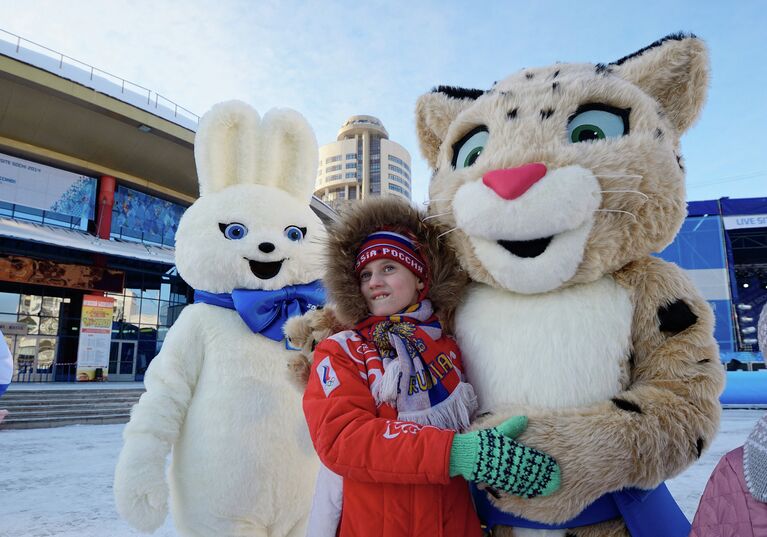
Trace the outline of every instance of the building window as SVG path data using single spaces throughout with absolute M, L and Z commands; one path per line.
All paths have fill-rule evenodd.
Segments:
M 346 159 L 349 160 L 356 160 L 357 156 L 355 153 L 349 153 L 347 154 L 346 155 Z
M 391 161 L 396 163 L 403 167 L 409 172 L 410 172 L 410 167 L 406 162 L 401 159 L 397 157 L 392 155 L 388 155 L 388 159 Z
M 348 172 L 345 174 L 345 178 L 348 179 L 355 178 L 357 174 L 355 173 L 357 172 Z
M 325 173 L 329 173 L 337 171 L 342 169 L 343 166 L 341 164 L 337 164 L 339 165 L 330 166 L 325 169 Z
M 346 163 L 345 166 L 346 169 L 355 169 L 357 166 L 356 162 L 351 162 L 353 163 Z
M 334 201 L 340 199 L 345 199 L 345 190 L 343 186 L 338 188 L 330 189 L 325 196 L 322 197 L 323 201 Z
M 350 186 L 348 190 L 349 196 L 348 194 L 348 199 L 351 200 L 356 199 L 356 186 Z
M 389 163 L 388 168 L 389 170 L 400 174 L 401 175 L 405 175 L 405 173 L 403 169 L 397 166 L 390 164 Z
M 370 140 L 370 160 L 380 160 L 380 156 L 381 138 L 378 136 L 372 136 Z
M 389 174 L 388 177 L 389 179 L 402 184 L 406 186 L 406 187 L 410 187 L 409 186 L 408 182 L 404 179 L 398 176 L 393 174 Z
M 335 175 L 327 176 L 326 181 L 329 182 L 338 180 L 342 178 L 342 174 L 333 174 Z
M 339 161 L 342 159 L 342 155 L 338 155 L 331 157 L 326 160 L 326 163 L 330 163 Z
M 380 172 L 380 163 L 378 162 L 371 162 L 370 167 L 370 171 L 373 172 Z
M 402 194 L 409 198 L 410 196 L 410 192 L 401 187 L 397 185 L 393 184 L 388 184 L 388 189 Z
M 187 303 L 186 298 L 188 287 L 178 275 L 177 270 L 173 268 L 164 274 L 148 274 L 130 273 L 126 274 L 126 287 L 122 294 L 107 294 L 115 300 L 115 307 L 113 313 L 112 339 L 129 340 L 138 340 L 136 370 L 137 375 L 143 374 L 153 357 L 160 351 L 167 333 Z M 118 366 L 110 356 L 110 373 L 115 373 Z

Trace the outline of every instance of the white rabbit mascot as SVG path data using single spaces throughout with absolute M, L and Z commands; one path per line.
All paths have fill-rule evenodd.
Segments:
M 195 304 L 186 307 L 169 332 L 160 353 L 150 365 L 145 378 L 146 391 L 139 400 L 124 431 L 124 445 L 116 467 L 114 487 L 117 509 L 122 517 L 140 531 L 152 532 L 165 522 L 169 498 L 174 524 L 182 536 L 303 536 L 318 465 L 302 413 L 300 395 L 289 384 L 285 367 L 292 355 L 281 332 L 285 319 L 321 305 L 325 297 L 319 283 L 324 226 L 309 207 L 318 154 L 315 136 L 302 115 L 287 109 L 273 109 L 261 119 L 256 111 L 244 103 L 233 101 L 215 105 L 201 120 L 194 144 L 201 196 L 183 215 L 176 236 L 176 262 L 180 274 L 195 290 Z M 172 464 L 166 481 L 166 459 L 172 448 Z

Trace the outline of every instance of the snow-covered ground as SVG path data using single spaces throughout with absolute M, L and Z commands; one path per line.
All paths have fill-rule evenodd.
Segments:
M 100 425 L 96 426 L 74 426 L 52 429 L 22 430 L 0 430 L 0 534 L 4 537 L 35 537 L 50 536 L 73 537 L 121 537 L 142 535 L 120 520 L 115 510 L 112 493 L 113 470 L 121 445 L 122 425 Z M 754 424 L 764 414 L 765 410 L 725 410 L 721 429 L 713 444 L 698 462 L 684 473 L 667 484 L 689 518 L 693 516 L 700 496 L 710 473 L 722 455 L 743 443 Z M 164 537 L 175 536 L 172 523 L 169 519 L 154 535 Z

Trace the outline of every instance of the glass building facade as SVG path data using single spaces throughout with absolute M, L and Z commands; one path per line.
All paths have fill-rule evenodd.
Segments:
M 40 242 L 9 234 L 0 234 L 0 328 L 14 358 L 13 382 L 75 381 L 85 296 L 97 295 L 113 300 L 108 362 L 98 376 L 113 381 L 134 381 L 142 379 L 148 365 L 161 348 L 167 333 L 191 297 L 191 290 L 178 274 L 173 264 L 147 256 L 140 258 L 84 251 L 77 249 L 77 240 L 70 244 L 71 233 L 90 242 L 105 241 L 96 237 L 96 190 L 99 179 L 71 176 L 70 172 L 44 167 L 65 182 L 71 179 L 69 188 L 60 188 L 52 194 L 45 191 L 46 181 L 27 181 L 19 175 L 13 189 L 0 190 L 0 224 L 53 236 L 62 233 L 60 241 Z M 177 226 L 185 206 L 120 184 L 115 189 L 109 242 L 132 241 L 154 247 L 174 244 Z M 100 280 L 86 277 L 101 269 L 108 270 L 113 277 L 108 286 L 101 286 Z M 33 169 L 40 165 L 19 158 L 7 156 L 9 160 Z M 45 270 L 47 277 L 40 277 L 35 271 Z M 75 202 L 91 206 L 79 207 Z M 172 251 L 164 259 L 172 259 Z

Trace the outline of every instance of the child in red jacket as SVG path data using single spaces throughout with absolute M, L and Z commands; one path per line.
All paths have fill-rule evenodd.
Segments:
M 527 497 L 551 494 L 559 485 L 559 469 L 551 457 L 512 440 L 525 428 L 526 418 L 517 417 L 494 429 L 462 434 L 455 433 L 467 428 L 477 405 L 472 386 L 465 381 L 459 351 L 453 339 L 444 335 L 431 301 L 445 310 L 445 302 L 455 301 L 456 289 L 451 289 L 444 257 L 448 255 L 437 243 L 436 236 L 409 205 L 390 199 L 364 203 L 350 211 L 330 236 L 331 259 L 326 284 L 340 319 L 354 325 L 353 330 L 342 331 L 321 342 L 314 351 L 314 364 L 304 397 L 304 409 L 313 443 L 323 464 L 344 479 L 342 509 L 337 534 L 341 536 L 407 535 L 480 536 L 482 531 L 464 478 L 485 483 L 497 489 Z M 320 518 L 315 501 L 309 531 Z M 330 474 L 321 472 L 319 495 L 325 494 L 322 483 Z M 325 515 L 334 522 L 333 506 Z

